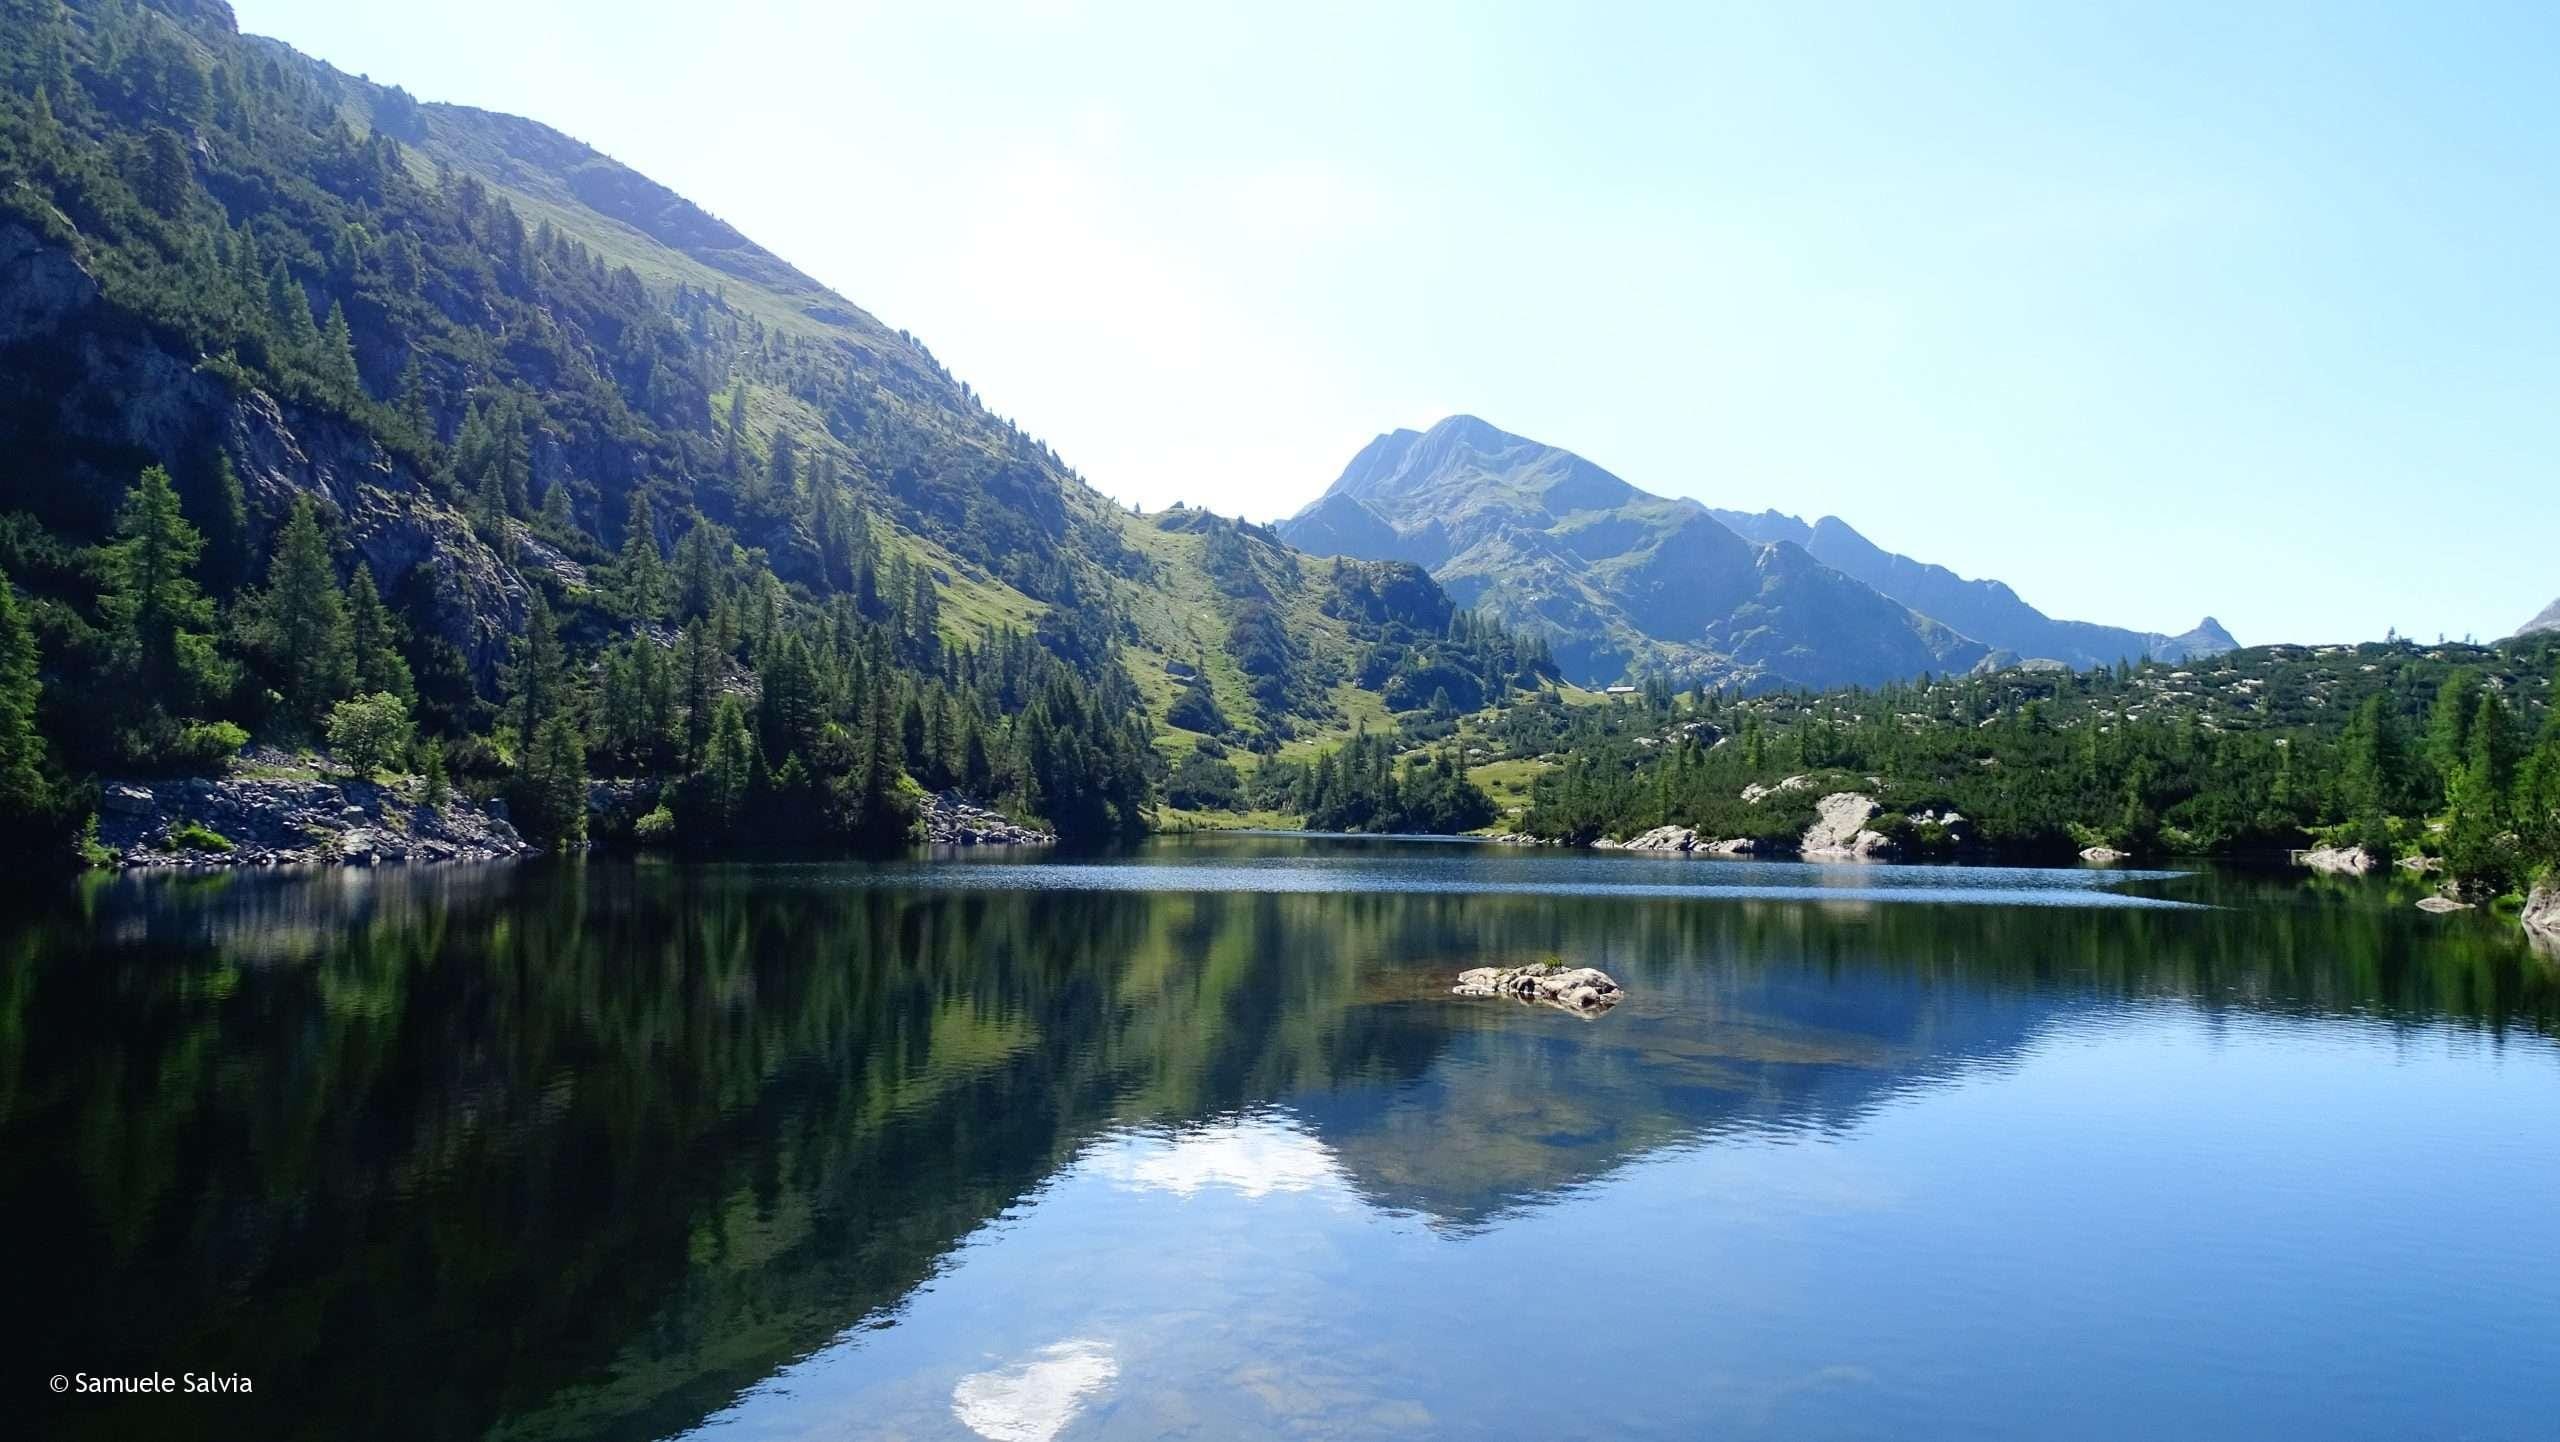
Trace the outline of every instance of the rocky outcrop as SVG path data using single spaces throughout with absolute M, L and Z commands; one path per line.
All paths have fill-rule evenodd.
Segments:
M 1766 849 L 1763 844 L 1751 838 L 1710 839 L 1687 827 L 1666 824 L 1623 842 L 1605 839 L 1593 843 L 1595 847 L 1640 852 L 1729 857 L 1757 855 Z
M 1866 825 L 1881 809 L 1873 798 L 1862 794 L 1842 792 L 1826 796 L 1817 804 L 1817 819 L 1801 838 L 1800 851 L 1807 860 L 1840 860 L 1863 861 L 1890 859 L 1898 850 L 1893 840 Z
M 2097 845 L 2083 849 L 2079 854 L 2085 862 L 2100 865 L 2114 865 L 2130 859 L 2130 853 L 2104 845 Z
M 1513 832 L 1490 835 L 1484 838 L 1487 844 L 1526 847 L 1549 846 L 1558 844 L 1554 839 L 1542 838 L 1526 833 Z
M 1506 997 L 1525 1003 L 1546 1005 L 1589 1017 L 1617 1005 L 1624 995 L 1616 982 L 1605 973 L 1590 967 L 1569 968 L 1556 963 L 1536 963 L 1515 968 L 1485 967 L 1462 971 L 1451 994 L 1472 997 Z
M 2560 946 L 2560 876 L 2538 883 L 2530 892 L 2520 920 L 2529 935 L 2548 945 Z
M 2346 848 L 2324 847 L 2301 853 L 2299 859 L 2302 865 L 2317 873 L 2363 876 L 2380 868 L 2381 861 L 2361 845 Z
M 926 807 L 922 819 L 927 844 L 942 846 L 1018 845 L 1043 845 L 1055 843 L 1055 835 L 1028 827 L 964 799 L 956 793 L 935 794 Z
M 1813 783 L 1811 776 L 1795 775 L 1770 784 L 1752 783 L 1745 786 L 1739 794 L 1739 798 L 1746 803 L 1756 804 L 1769 797 L 1809 789 Z
M 62 460 L 41 483 L 97 492 L 92 509 L 107 515 L 143 465 L 155 459 L 179 468 L 217 451 L 228 458 L 242 486 L 252 528 L 261 538 L 284 521 L 298 497 L 319 499 L 341 521 L 351 548 L 345 568 L 362 559 L 386 593 L 415 584 L 432 596 L 435 633 L 458 649 L 484 682 L 493 678 L 529 606 L 525 587 L 407 462 L 395 458 L 358 427 L 322 411 L 286 404 L 180 352 L 115 306 L 64 243 L 20 221 L 0 221 L 0 442 L 19 444 L 34 436 Z M 18 505 L 11 491 L 18 482 L 0 476 L 0 507 Z
M 481 861 L 517 858 L 535 852 L 506 821 L 457 796 L 436 807 L 426 806 L 414 779 L 391 784 L 313 774 L 109 782 L 102 788 L 97 839 L 126 867 Z

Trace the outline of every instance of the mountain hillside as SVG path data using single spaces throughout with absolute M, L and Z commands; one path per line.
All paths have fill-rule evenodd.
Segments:
M 2190 632 L 2175 636 L 2047 617 L 1999 580 L 1967 580 L 1948 569 L 1883 550 L 1836 516 L 1811 524 L 1773 510 L 1754 513 L 1712 509 L 1711 514 L 1739 534 L 1762 543 L 1792 542 L 1825 564 L 1992 647 L 2021 658 L 2059 661 L 2081 669 L 2149 656 L 2166 661 L 2190 660 L 2235 649 L 2238 643 L 2209 616 Z
M 1791 540 L 1754 544 L 1695 502 L 1653 496 L 1571 452 L 1504 432 L 1476 418 L 1460 415 L 1429 429 L 1381 435 L 1356 456 L 1323 498 L 1281 526 L 1280 535 L 1306 551 L 1408 561 L 1427 567 L 1456 601 L 1546 637 L 1566 675 L 1588 684 L 1659 672 L 1720 685 L 1836 685 L 1970 668 L 1991 648 L 1826 565 Z
M 1420 570 L 1313 564 L 1268 532 L 1200 515 L 1131 516 L 949 373 L 927 350 L 659 184 L 535 121 L 420 100 L 239 32 L 222 0 L 19 0 L 0 33 L 0 508 L 0 791 L 73 831 L 100 775 L 221 769 L 246 741 L 311 748 L 361 721 L 376 760 L 508 799 L 538 839 L 577 843 L 585 777 L 615 775 L 664 800 L 646 833 L 685 844 L 896 838 L 913 819 L 917 788 L 963 790 L 1075 834 L 1131 831 L 1172 763 L 1233 743 L 1268 749 L 1451 697 L 1546 681 L 1544 651 L 1461 614 Z
M 2560 631 L 2560 599 L 2555 599 L 2553 603 L 2519 629 L 2518 635 L 2550 631 Z

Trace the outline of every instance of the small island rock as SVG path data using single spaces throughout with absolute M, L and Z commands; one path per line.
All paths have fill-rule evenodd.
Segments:
M 1461 973 L 1451 994 L 1476 997 L 1508 997 L 1522 1002 L 1543 1004 L 1584 1015 L 1594 1015 L 1616 1005 L 1623 995 L 1617 983 L 1605 973 L 1590 967 L 1567 967 L 1553 963 L 1534 963 L 1526 966 L 1473 968 Z

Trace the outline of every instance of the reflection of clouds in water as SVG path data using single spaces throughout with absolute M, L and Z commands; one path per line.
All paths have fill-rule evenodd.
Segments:
M 1251 1199 L 1277 1192 L 1334 1191 L 1347 1188 L 1340 1167 L 1328 1146 L 1290 1121 L 1267 1114 L 1238 1118 L 1178 1132 L 1129 1132 L 1098 1143 L 1083 1159 L 1086 1170 L 1131 1189 L 1166 1191 L 1189 1197 L 1211 1186 L 1224 1187 Z
M 952 1412 L 964 1425 L 992 1442 L 1048 1442 L 1059 1435 L 1081 1410 L 1088 1396 L 1109 1387 L 1119 1370 L 1107 1343 L 1075 1338 L 1043 1348 L 1031 1360 L 1006 1368 L 963 1376 L 952 1391 Z

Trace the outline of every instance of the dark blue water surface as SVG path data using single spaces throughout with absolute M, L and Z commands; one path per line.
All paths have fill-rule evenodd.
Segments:
M 44 1437 L 643 1439 L 1337 1437 L 2551 1438 L 2560 1415 L 2560 1272 L 2546 1261 L 2560 1177 L 2560 971 L 2494 916 L 2425 917 L 2387 886 L 2176 873 L 1722 863 L 1439 845 L 1233 837 L 1160 841 L 1124 857 L 999 856 L 880 864 L 525 867 L 95 881 L 0 922 L 0 1200 L 22 1324 L 12 1411 Z M 1630 999 L 1599 1019 L 1447 994 L 1462 967 L 1553 958 L 1607 968 Z M 52 1397 L 49 1373 L 248 1375 L 248 1397 Z

